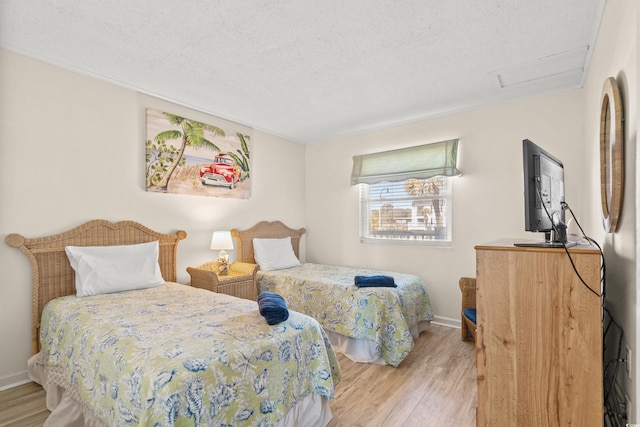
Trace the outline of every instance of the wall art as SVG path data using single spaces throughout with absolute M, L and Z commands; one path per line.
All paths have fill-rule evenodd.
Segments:
M 250 154 L 252 129 L 221 120 L 217 123 L 209 124 L 174 114 L 153 109 L 146 109 L 146 191 L 214 197 L 249 199 L 251 192 L 251 169 Z

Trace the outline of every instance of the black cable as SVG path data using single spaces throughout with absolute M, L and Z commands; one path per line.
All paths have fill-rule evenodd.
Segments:
M 592 293 L 602 299 L 602 286 L 601 289 L 601 293 L 600 294 L 592 289 L 585 281 L 579 273 L 575 264 L 566 245 L 566 242 L 561 239 L 562 245 L 567 255 L 575 273 L 585 287 Z M 546 214 L 550 221 L 556 236 L 560 235 L 557 227 L 550 214 L 542 197 L 540 190 L 536 184 L 536 191 L 542 205 Z M 564 206 L 568 206 L 566 203 L 562 202 L 561 209 L 564 209 Z M 599 252 L 602 254 L 602 251 Z
M 604 300 L 606 293 L 606 266 L 604 254 L 602 249 L 598 243 L 593 239 L 587 236 L 580 224 L 574 213 L 570 207 L 567 203 L 563 202 L 563 206 L 567 208 L 571 214 L 576 224 L 580 230 L 582 234 L 583 238 L 593 245 L 597 247 L 600 253 L 601 259 L 601 294 Z
M 604 254 L 599 244 L 593 239 L 587 236 L 571 208 L 567 203 L 562 206 L 568 209 L 582 234 L 583 238 L 593 245 L 597 247 L 600 253 L 601 261 L 601 309 L 609 316 L 609 323 L 604 329 L 603 338 L 603 362 L 605 357 L 607 335 L 612 324 L 615 325 L 620 332 L 620 336 L 618 340 L 618 350 L 615 358 L 607 363 L 603 370 L 603 399 L 606 410 L 605 415 L 613 416 L 617 419 L 621 418 L 626 421 L 627 413 L 620 414 L 611 403 L 610 400 L 619 370 L 620 362 L 630 363 L 621 357 L 624 332 L 623 328 L 617 323 L 609 311 L 604 305 L 606 293 L 606 266 Z M 609 385 L 607 390 L 607 375 L 608 371 L 611 366 L 615 368 Z M 620 402 L 616 402 L 615 405 L 620 405 Z M 622 407 L 626 406 L 626 402 L 624 402 Z
M 619 362 L 626 361 L 621 356 L 622 350 L 622 346 L 624 335 L 624 331 L 622 327 L 615 321 L 609 310 L 605 306 L 604 311 L 608 314 L 609 320 L 609 326 L 606 328 L 603 339 L 603 344 L 606 340 L 606 337 L 609 330 L 611 324 L 615 325 L 620 332 L 620 336 L 618 340 L 618 350 L 615 358 L 607 363 L 602 376 L 606 379 L 607 371 L 611 365 L 611 364 L 615 363 L 615 371 L 612 378 L 613 378 L 609 390 L 604 389 L 604 397 L 605 403 L 611 394 L 615 380 L 618 374 Z M 626 363 L 630 363 L 627 360 Z
M 621 357 L 624 334 L 624 330 L 614 319 L 609 310 L 605 306 L 604 310 L 609 318 L 609 323 L 605 330 L 603 341 L 606 341 L 606 337 L 608 333 L 609 329 L 612 324 L 616 326 L 620 332 L 620 335 L 618 339 L 618 352 L 614 359 L 608 362 L 604 369 L 603 381 L 605 386 L 603 389 L 604 393 L 603 397 L 605 410 L 604 417 L 613 417 L 617 420 L 627 421 L 628 415 L 624 409 L 626 406 L 626 402 L 617 401 L 611 402 L 610 400 L 613 395 L 613 389 L 616 383 L 620 362 L 625 362 L 625 360 Z M 607 389 L 607 372 L 612 365 L 615 369 L 610 382 L 608 390 Z M 619 411 L 618 406 L 623 408 L 622 413 Z M 616 421 L 616 425 L 620 425 Z
M 610 312 L 604 305 L 606 290 L 606 267 L 604 254 L 599 244 L 593 239 L 587 236 L 569 205 L 562 201 L 562 209 L 568 209 L 581 232 L 584 239 L 596 247 L 597 247 L 600 254 L 601 262 L 600 295 L 590 287 L 589 287 L 578 271 L 578 270 L 565 243 L 561 238 L 561 242 L 575 272 L 582 283 L 589 291 L 598 296 L 601 300 L 601 310 L 607 313 L 609 320 L 609 325 L 604 329 L 603 340 L 603 362 L 606 345 L 606 338 L 611 324 L 615 325 L 620 332 L 618 343 L 617 355 L 603 367 L 603 402 L 606 409 L 604 415 L 610 419 L 613 417 L 617 420 L 627 420 L 628 414 L 623 410 L 622 415 L 615 407 L 620 406 L 626 409 L 626 402 L 614 402 L 613 404 L 609 401 L 612 395 L 621 362 L 630 363 L 621 357 L 624 332 L 623 328 L 616 322 Z M 536 186 L 537 194 L 557 236 L 560 234 L 543 200 L 538 186 Z M 607 390 L 606 378 L 610 367 L 614 366 L 614 371 L 609 385 Z

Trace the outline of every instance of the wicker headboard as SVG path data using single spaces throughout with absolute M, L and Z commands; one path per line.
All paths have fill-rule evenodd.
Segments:
M 280 221 L 276 221 L 270 222 L 266 221 L 262 221 L 253 226 L 252 228 L 242 231 L 235 229 L 231 230 L 232 235 L 236 241 L 238 252 L 238 261 L 250 263 L 255 263 L 253 248 L 253 238 L 282 238 L 291 237 L 291 241 L 295 255 L 299 258 L 299 245 L 301 237 L 306 231 L 303 227 L 296 230 L 288 227 Z
M 173 234 L 165 234 L 154 231 L 134 221 L 125 221 L 114 223 L 104 220 L 93 220 L 68 231 L 55 235 L 30 239 L 18 234 L 9 234 L 5 239 L 6 244 L 21 250 L 31 261 L 33 277 L 32 302 L 32 350 L 35 355 L 39 350 L 39 330 L 42 311 L 47 302 L 58 297 L 75 294 L 75 274 L 69 263 L 64 246 L 101 246 L 124 245 L 159 241 L 159 263 L 164 280 L 176 282 L 176 259 L 178 242 L 186 237 L 186 232 L 181 230 Z

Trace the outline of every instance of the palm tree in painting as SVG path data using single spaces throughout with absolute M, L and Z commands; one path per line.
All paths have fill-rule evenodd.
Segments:
M 218 127 L 193 120 L 186 119 L 179 116 L 163 112 L 163 114 L 171 124 L 180 126 L 181 130 L 177 130 L 173 129 L 160 132 L 155 136 L 154 141 L 160 145 L 166 145 L 167 141 L 174 140 L 181 140 L 181 144 L 174 153 L 170 154 L 170 164 L 168 161 L 164 174 L 158 174 L 152 181 L 152 185 L 161 189 L 166 189 L 173 173 L 179 164 L 184 163 L 183 156 L 187 146 L 209 149 L 215 151 L 220 151 L 219 147 L 205 137 L 205 131 L 209 131 L 215 135 L 225 136 L 224 130 Z
M 243 179 L 250 177 L 250 164 L 249 166 L 250 153 L 247 142 L 250 138 L 250 136 L 237 132 L 236 135 L 240 141 L 241 145 L 241 149 L 237 149 L 237 154 L 233 152 L 228 153 L 236 162 L 243 172 Z

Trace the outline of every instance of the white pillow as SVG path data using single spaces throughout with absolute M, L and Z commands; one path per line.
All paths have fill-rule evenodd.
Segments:
M 266 271 L 284 269 L 294 267 L 300 265 L 299 259 L 295 256 L 291 242 L 291 237 L 279 239 L 265 239 L 253 238 L 254 257 L 256 262 L 260 267 L 260 269 Z
M 158 263 L 159 249 L 158 240 L 147 243 L 118 246 L 66 246 L 65 250 L 75 274 L 76 295 L 80 297 L 154 287 L 165 283 Z

